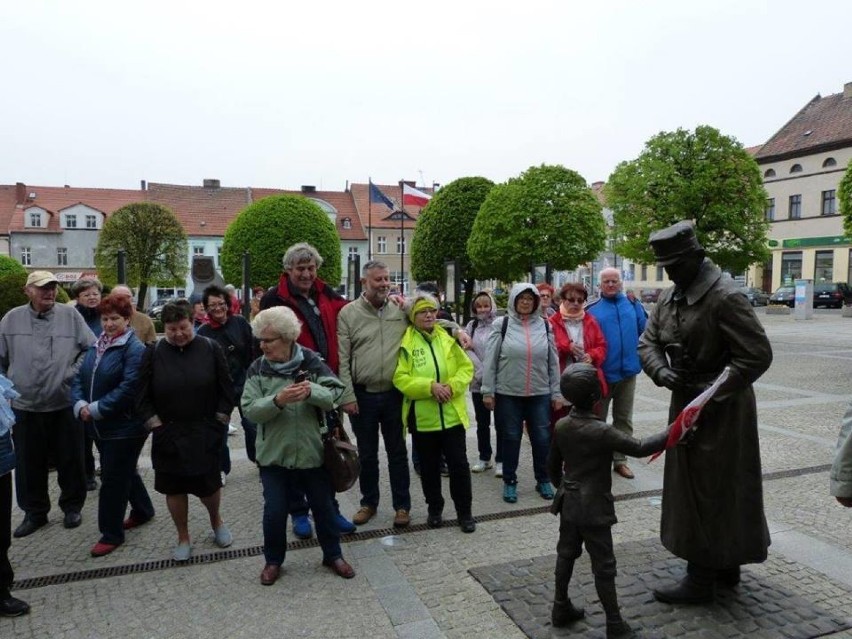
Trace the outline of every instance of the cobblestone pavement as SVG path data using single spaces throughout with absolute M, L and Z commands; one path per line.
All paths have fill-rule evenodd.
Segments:
M 79 529 L 65 530 L 55 508 L 49 525 L 29 537 L 13 540 L 11 559 L 16 570 L 17 594 L 33 606 L 30 616 L 0 620 L 0 638 L 275 637 L 467 638 L 474 636 L 512 639 L 527 636 L 473 574 L 513 562 L 538 562 L 543 570 L 536 614 L 548 619 L 550 576 L 545 564 L 554 554 L 559 525 L 535 492 L 528 443 L 522 449 L 518 504 L 508 505 L 501 500 L 501 483 L 490 471 L 472 476 L 477 532 L 467 536 L 449 523 L 439 530 L 425 529 L 425 506 L 416 476 L 412 472 L 413 530 L 394 534 L 386 471 L 382 468 L 382 501 L 376 518 L 344 541 L 343 552 L 359 574 L 352 580 L 341 580 L 320 564 L 321 553 L 314 543 L 291 544 L 280 581 L 270 588 L 259 584 L 262 498 L 256 468 L 245 459 L 241 433 L 230 438 L 234 467 L 223 493 L 223 514 L 234 535 L 234 545 L 225 552 L 215 547 L 204 510 L 196 499 L 190 503 L 190 527 L 194 542 L 194 562 L 187 566 L 173 566 L 168 559 L 176 537 L 162 496 L 152 492 L 153 475 L 146 449 L 140 462 L 158 514 L 152 522 L 128 533 L 126 544 L 105 558 L 90 558 L 89 549 L 97 539 L 96 494 L 90 492 Z M 773 540 L 767 563 L 749 567 L 745 584 L 769 584 L 800 609 L 828 611 L 813 623 L 832 637 L 852 637 L 850 630 L 835 632 L 832 623 L 852 616 L 852 509 L 844 509 L 828 496 L 828 466 L 852 379 L 852 321 L 833 311 L 818 311 L 811 321 L 796 321 L 790 316 L 767 316 L 759 312 L 776 352 L 774 363 L 756 386 L 759 408 L 766 508 Z M 641 562 L 630 565 L 631 550 L 658 539 L 663 462 L 634 461 L 635 480 L 613 479 L 619 523 L 612 529 L 617 547 L 625 550 L 619 582 L 630 589 L 628 567 L 638 583 L 649 583 Z M 668 393 L 639 376 L 634 427 L 639 437 L 665 427 Z M 729 626 L 724 635 L 711 623 L 712 607 L 677 612 L 679 622 L 695 636 L 786 636 L 767 627 Z M 358 508 L 357 488 L 338 497 L 344 512 L 350 515 Z M 467 436 L 469 461 L 477 460 L 474 429 Z M 677 563 L 663 552 L 659 561 L 672 561 L 667 570 L 678 571 Z M 594 612 L 597 600 L 591 591 L 586 598 Z M 12 525 L 19 523 L 21 512 L 15 511 Z M 646 596 L 632 591 L 622 596 Z

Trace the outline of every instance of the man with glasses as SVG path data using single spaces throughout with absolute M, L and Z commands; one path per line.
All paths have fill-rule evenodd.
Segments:
M 633 433 L 632 418 L 637 374 L 643 370 L 638 355 L 639 338 L 645 328 L 646 314 L 640 302 L 629 300 L 622 290 L 621 272 L 615 268 L 605 268 L 600 273 L 600 284 L 601 296 L 585 309 L 599 322 L 607 344 L 607 352 L 602 368 L 610 392 L 601 402 L 601 420 L 606 421 L 610 406 L 612 406 L 612 422 L 614 427 L 630 437 Z M 626 479 L 634 479 L 634 474 L 627 465 L 625 455 L 619 452 L 613 452 L 613 471 Z
M 288 248 L 283 258 L 283 272 L 277 286 L 271 287 L 261 298 L 260 311 L 276 306 L 286 306 L 292 309 L 301 323 L 301 332 L 296 342 L 318 353 L 337 376 L 339 369 L 337 330 L 338 314 L 348 302 L 316 275 L 324 260 L 315 248 L 307 243 L 298 243 Z M 303 493 L 290 498 L 294 534 L 301 539 L 311 538 L 313 532 L 309 518 L 307 501 Z M 339 507 L 335 499 L 338 525 L 341 533 L 353 533 L 356 527 L 339 513 Z
M 73 416 L 69 385 L 84 352 L 95 342 L 95 337 L 80 314 L 72 306 L 56 303 L 57 278 L 46 270 L 29 273 L 25 288 L 29 303 L 10 310 L 0 322 L 0 372 L 11 380 L 20 396 L 12 401 L 16 422 L 12 433 L 17 458 L 15 482 L 18 505 L 25 513 L 24 519 L 14 532 L 14 537 L 25 537 L 47 524 L 47 516 L 51 507 L 48 491 L 48 459 L 52 453 L 56 466 L 60 490 L 59 505 L 64 513 L 64 527 L 75 528 L 82 524 L 81 512 L 86 496 L 83 450 L 83 424 Z

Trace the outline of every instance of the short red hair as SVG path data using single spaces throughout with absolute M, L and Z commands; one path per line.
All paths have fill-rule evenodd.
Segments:
M 115 313 L 126 319 L 131 319 L 134 310 L 130 299 L 125 295 L 117 295 L 111 293 L 102 299 L 98 307 L 98 311 L 101 316 Z
M 536 285 L 537 290 L 541 293 L 547 291 L 552 297 L 555 291 L 554 287 L 549 284 L 545 282 L 542 282 Z

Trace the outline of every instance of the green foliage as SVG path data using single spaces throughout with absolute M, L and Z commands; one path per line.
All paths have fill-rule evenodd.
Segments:
M 542 165 L 530 168 L 519 176 L 491 189 L 476 218 L 467 245 L 469 257 L 481 278 L 491 277 L 508 281 L 519 279 L 529 272 L 531 265 L 549 263 L 554 270 L 573 270 L 580 264 L 591 261 L 605 248 L 606 228 L 598 200 L 578 173 L 559 165 Z
M 55 299 L 57 304 L 58 303 L 66 304 L 71 301 L 71 297 L 67 291 L 61 286 L 57 286 L 56 295 Z
M 412 275 L 416 281 L 434 281 L 441 282 L 444 276 L 444 262 L 448 259 L 456 259 L 462 275 L 465 279 L 479 279 L 472 269 L 467 253 L 467 241 L 480 208 L 494 183 L 483 177 L 464 177 L 451 182 L 440 189 L 421 212 L 416 225 L 411 247 L 411 263 Z
M 0 273 L 0 318 L 13 308 L 28 303 L 28 298 L 24 292 L 27 276 L 26 270 L 21 271 L 7 271 Z M 4 261 L 3 266 L 7 266 Z
M 27 271 L 19 261 L 5 255 L 0 255 L 0 276 L 11 274 L 17 274 L 21 273 L 26 275 Z
M 245 208 L 231 223 L 225 233 L 221 255 L 221 266 L 224 279 L 230 282 L 242 282 L 242 258 L 244 250 L 248 250 L 251 256 L 251 286 L 269 287 L 277 282 L 282 271 L 282 258 L 287 249 L 295 243 L 307 242 L 316 248 L 324 260 L 318 276 L 334 288 L 341 280 L 340 240 L 333 223 L 321 207 L 309 199 L 299 195 L 279 195 L 261 199 Z
M 172 211 L 161 205 L 148 202 L 128 204 L 114 212 L 106 221 L 100 235 L 95 255 L 95 262 L 101 281 L 110 286 L 117 284 L 117 256 L 119 249 L 125 249 L 127 282 L 129 286 L 139 289 L 138 298 L 144 300 L 149 285 L 166 286 L 177 286 L 183 283 L 188 272 L 187 237 L 180 223 Z
M 617 165 L 604 190 L 607 206 L 613 210 L 615 251 L 619 254 L 645 264 L 654 263 L 653 253 L 647 244 L 650 233 L 685 219 L 694 219 L 698 238 L 711 258 L 723 269 L 739 273 L 752 264 L 766 260 L 770 255 L 765 241 L 769 223 L 765 220 L 766 194 L 757 163 L 736 140 L 709 126 L 698 126 L 694 132 L 682 129 L 672 132 L 663 132 L 651 138 L 637 159 Z
M 839 184 L 837 192 L 839 211 L 843 218 L 843 223 L 844 233 L 847 238 L 852 238 L 852 160 L 850 160 L 846 168 L 844 175 Z

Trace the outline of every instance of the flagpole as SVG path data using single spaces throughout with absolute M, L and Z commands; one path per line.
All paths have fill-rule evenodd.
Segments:
M 404 196 L 404 180 L 399 180 L 400 194 L 400 227 L 401 237 L 400 270 L 402 281 L 402 293 L 405 294 L 405 270 L 404 272 L 405 244 L 404 225 L 405 217 L 404 204 L 403 200 Z
M 368 247 L 368 262 L 372 259 L 372 191 L 372 186 L 371 177 L 368 177 Z

